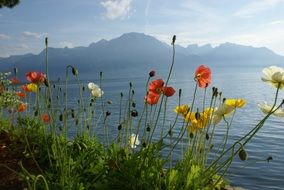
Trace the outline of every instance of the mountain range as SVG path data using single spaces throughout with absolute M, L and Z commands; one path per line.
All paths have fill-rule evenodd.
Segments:
M 151 69 L 164 70 L 168 70 L 171 63 L 172 55 L 172 47 L 169 45 L 160 41 L 153 37 L 142 33 L 136 33 L 132 32 L 121 35 L 120 37 L 109 40 L 101 40 L 95 43 L 91 43 L 88 47 L 62 48 L 48 48 L 48 59 L 50 74 L 52 78 L 64 76 L 67 65 L 71 65 L 77 68 L 82 76 L 102 71 L 110 76 L 121 75 L 128 75 L 135 76 L 142 71 L 146 73 Z M 175 67 L 190 70 L 201 64 L 205 64 L 214 67 L 238 67 L 242 66 L 249 67 L 262 67 L 270 65 L 279 65 L 284 63 L 284 56 L 281 56 L 264 47 L 258 48 L 230 43 L 225 43 L 215 47 L 213 47 L 209 44 L 201 46 L 194 44 L 184 47 L 176 45 Z M 11 56 L 7 58 L 0 58 L 1 71 L 12 70 L 12 68 L 17 67 L 21 74 L 31 70 L 37 70 L 44 71 L 45 65 L 45 49 L 37 55 L 30 54 Z

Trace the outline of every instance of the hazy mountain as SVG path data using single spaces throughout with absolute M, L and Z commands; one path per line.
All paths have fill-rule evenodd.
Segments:
M 48 48 L 48 60 L 50 73 L 53 78 L 64 76 L 67 64 L 77 67 L 82 77 L 85 75 L 102 71 L 108 75 L 112 76 L 117 75 L 128 75 L 135 76 L 141 72 L 146 73 L 151 69 L 168 70 L 171 62 L 172 52 L 172 47 L 162 42 L 151 36 L 140 33 L 128 33 L 111 40 L 101 40 L 86 47 L 64 48 Z M 184 47 L 176 45 L 176 68 L 188 69 L 192 69 L 201 64 L 205 64 L 213 66 L 265 66 L 273 64 L 278 65 L 284 62 L 284 57 L 276 54 L 267 48 L 257 48 L 229 43 L 224 43 L 214 48 L 209 44 L 203 46 L 199 46 L 194 44 Z M 17 66 L 22 73 L 31 70 L 39 70 L 44 71 L 45 65 L 45 49 L 40 54 L 36 55 L 30 54 L 14 56 L 7 58 L 0 58 L 0 62 L 1 70 L 7 70 Z

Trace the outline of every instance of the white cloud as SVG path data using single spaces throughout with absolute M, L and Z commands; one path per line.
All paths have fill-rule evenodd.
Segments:
M 5 34 L 1 34 L 0 32 L 0 40 L 10 39 L 11 37 Z
M 74 46 L 72 42 L 64 41 L 60 42 L 59 41 L 59 46 L 62 48 L 68 47 L 69 48 L 73 48 Z
M 40 38 L 43 34 L 38 33 L 34 32 L 26 31 L 22 33 L 25 37 L 31 37 L 36 38 Z
M 234 14 L 234 16 L 247 18 L 252 17 L 263 11 L 274 8 L 275 7 L 280 3 L 284 1 L 282 0 L 256 0 L 250 3 L 249 3 L 243 7 Z
M 131 4 L 133 0 L 104 0 L 101 4 L 106 10 L 106 12 L 103 16 L 108 19 L 113 20 L 119 18 L 123 18 L 129 13 L 131 8 Z

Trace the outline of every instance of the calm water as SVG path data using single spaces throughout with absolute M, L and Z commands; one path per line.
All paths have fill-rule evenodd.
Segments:
M 249 157 L 246 162 L 241 162 L 237 156 L 230 169 L 227 177 L 233 186 L 240 186 L 249 189 L 269 189 L 277 190 L 284 189 L 284 118 L 279 118 L 271 117 L 264 126 L 246 147 Z M 243 108 L 237 111 L 235 117 L 229 136 L 229 144 L 234 142 L 255 126 L 255 125 L 263 116 L 262 112 L 257 108 L 257 103 L 264 101 L 272 104 L 276 89 L 261 81 L 260 77 L 263 76 L 261 72 L 262 68 L 247 69 L 236 68 L 232 69 L 216 68 L 212 68 L 213 78 L 210 87 L 215 86 L 222 92 L 224 97 L 229 98 L 245 98 L 248 104 Z M 142 74 L 133 77 L 133 72 L 130 78 L 128 75 L 120 75 L 124 77 L 110 77 L 106 76 L 102 83 L 102 87 L 105 93 L 104 100 L 112 100 L 113 104 L 109 105 L 106 109 L 113 110 L 111 117 L 115 122 L 109 124 L 110 134 L 117 134 L 118 116 L 117 112 L 119 105 L 120 94 L 122 91 L 126 97 L 130 81 L 132 82 L 135 90 L 135 100 L 139 109 L 143 103 L 143 98 L 145 91 L 145 85 L 147 78 L 147 72 L 144 77 Z M 181 88 L 183 93 L 182 98 L 182 103 L 190 103 L 192 99 L 194 84 L 192 77 L 194 70 L 185 71 L 184 69 L 179 71 L 175 69 L 169 85 L 177 89 Z M 76 105 L 77 87 L 76 83 L 70 83 L 69 87 L 70 97 L 73 97 L 69 101 L 70 105 Z M 173 119 L 176 115 L 171 111 L 178 103 L 178 95 L 177 94 L 169 100 L 169 120 Z M 92 81 L 97 82 L 97 76 L 85 76 L 89 80 L 84 80 L 83 84 L 87 85 L 87 83 Z M 225 132 L 221 125 L 216 131 L 218 139 Z M 284 98 L 284 89 L 279 93 L 279 101 Z M 202 99 L 203 91 L 199 90 L 196 95 Z M 269 156 L 273 156 L 273 160 L 268 163 L 265 159 Z M 103 131 L 98 129 L 96 134 L 102 135 Z M 88 92 L 86 91 L 83 97 L 88 98 Z M 167 76 L 158 74 L 156 78 L 162 77 Z M 176 134 L 179 129 L 175 129 Z

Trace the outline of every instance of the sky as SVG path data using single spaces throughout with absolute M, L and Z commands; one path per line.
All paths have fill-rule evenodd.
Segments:
M 87 46 L 92 43 L 104 39 L 109 40 L 118 37 L 124 33 L 133 32 L 139 32 L 156 37 L 158 39 L 169 44 L 173 35 L 177 36 L 176 43 L 185 47 L 190 44 L 204 45 L 209 43 L 216 47 L 222 43 L 228 42 L 257 47 L 266 47 L 279 54 L 284 56 L 284 0 L 79 0 L 21 0 L 20 4 L 12 9 L 6 8 L 0 9 L 0 57 L 30 53 L 36 54 L 42 51 L 44 47 L 44 38 L 48 37 L 50 47 L 68 47 Z

